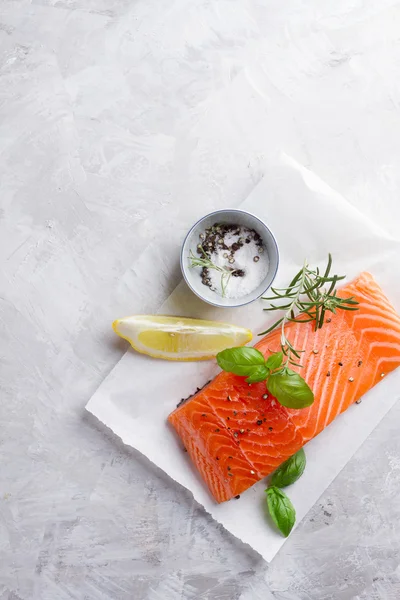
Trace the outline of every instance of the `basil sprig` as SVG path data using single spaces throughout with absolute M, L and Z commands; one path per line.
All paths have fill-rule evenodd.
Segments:
M 299 409 L 310 406 L 314 400 L 313 392 L 303 378 L 297 373 L 283 364 L 283 352 L 278 352 L 271 355 L 265 360 L 263 354 L 255 348 L 249 347 L 237 347 L 224 350 L 217 354 L 218 365 L 224 370 L 239 376 L 247 377 L 246 382 L 253 383 L 265 381 L 268 390 L 282 405 L 288 408 Z
M 296 513 L 292 503 L 288 497 L 280 488 L 289 486 L 299 479 L 303 474 L 306 464 L 306 458 L 304 450 L 300 449 L 297 453 L 292 456 L 279 467 L 272 476 L 270 482 L 270 487 L 266 490 L 268 511 L 272 519 L 277 527 L 286 538 L 289 535 L 294 525 L 296 517 Z

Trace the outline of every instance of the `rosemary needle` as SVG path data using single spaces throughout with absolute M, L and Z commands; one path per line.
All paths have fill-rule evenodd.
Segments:
M 221 267 L 212 262 L 204 250 L 202 246 L 198 246 L 202 252 L 203 256 L 201 257 L 196 256 L 191 250 L 189 255 L 189 259 L 191 262 L 190 267 L 201 267 L 215 270 L 221 272 L 221 287 L 222 297 L 225 297 L 227 286 L 229 282 L 231 277 L 236 271 L 235 269 L 225 268 L 227 267 Z
M 296 361 L 300 359 L 300 354 L 304 350 L 296 350 L 286 336 L 285 327 L 288 321 L 305 322 L 315 321 L 315 330 L 322 328 L 325 322 L 325 315 L 327 311 L 334 313 L 339 309 L 353 311 L 358 309 L 358 303 L 353 297 L 341 298 L 337 296 L 336 284 L 346 276 L 330 275 L 332 264 L 332 258 L 329 253 L 328 262 L 323 275 L 320 275 L 319 268 L 311 269 L 306 260 L 287 288 L 270 288 L 274 296 L 262 298 L 269 301 L 271 305 L 263 310 L 270 311 L 282 310 L 285 314 L 269 328 L 258 335 L 265 335 L 280 326 L 281 330 L 281 345 L 282 351 L 286 357 L 286 362 L 296 366 L 302 366 Z

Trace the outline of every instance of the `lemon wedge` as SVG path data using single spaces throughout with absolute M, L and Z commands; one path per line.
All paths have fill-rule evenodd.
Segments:
M 230 324 L 197 319 L 169 316 L 137 315 L 115 320 L 112 325 L 115 332 L 121 337 L 129 341 L 133 348 L 137 351 L 156 358 L 179 361 L 204 360 L 210 359 L 222 350 L 230 347 L 246 345 L 253 338 L 250 330 Z

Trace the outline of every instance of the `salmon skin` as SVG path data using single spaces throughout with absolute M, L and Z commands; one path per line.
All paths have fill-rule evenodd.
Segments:
M 283 407 L 266 389 L 265 383 L 247 384 L 244 378 L 223 371 L 210 383 L 169 415 L 168 420 L 174 427 L 216 501 L 222 502 L 242 493 L 255 483 L 268 475 L 321 431 L 390 372 L 400 365 L 400 318 L 370 273 L 362 273 L 357 279 L 340 290 L 338 295 L 342 297 L 353 296 L 359 303 L 359 311 L 343 311 L 330 315 L 322 328 L 314 331 L 315 322 L 287 324 L 287 335 L 294 347 L 305 350 L 300 359 L 305 368 L 295 368 L 305 379 L 314 392 L 315 400 L 310 407 L 298 410 Z M 265 356 L 280 350 L 280 331 L 273 331 L 261 340 L 256 346 Z

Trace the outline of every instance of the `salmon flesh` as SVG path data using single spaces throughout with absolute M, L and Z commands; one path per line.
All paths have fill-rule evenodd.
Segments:
M 362 273 L 357 279 L 341 289 L 337 294 L 342 297 L 353 296 L 360 303 L 357 311 L 340 310 L 335 314 L 327 313 L 329 317 L 322 328 L 315 331 L 315 322 L 300 323 L 290 322 L 286 329 L 287 336 L 295 348 L 305 350 L 301 355 L 302 368 L 296 368 L 314 392 L 315 400 L 311 406 L 300 410 L 285 408 L 266 390 L 265 383 L 247 384 L 244 378 L 223 371 L 209 384 L 170 414 L 168 420 L 172 424 L 217 503 L 226 501 L 242 493 L 255 483 L 264 478 L 318 434 L 351 405 L 359 399 L 385 376 L 400 365 L 400 318 L 370 273 Z M 280 350 L 280 331 L 273 331 L 255 345 L 266 357 Z

